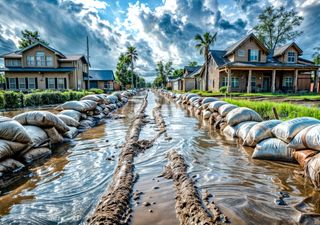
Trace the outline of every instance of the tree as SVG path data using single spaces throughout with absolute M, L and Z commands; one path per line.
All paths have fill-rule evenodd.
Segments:
M 131 67 L 131 71 L 133 75 L 134 66 L 134 63 L 137 59 L 138 61 L 138 54 L 136 48 L 137 47 L 132 46 L 128 46 L 127 49 L 126 55 L 128 58 L 130 62 Z M 132 78 L 132 86 L 134 89 L 133 76 Z
M 35 43 L 39 42 L 45 45 L 49 45 L 48 42 L 47 42 L 40 38 L 38 31 L 34 31 L 25 30 L 21 31 L 22 37 L 19 41 L 19 48 L 22 49 L 27 47 Z
M 264 10 L 258 17 L 259 23 L 254 27 L 254 31 L 255 31 L 259 40 L 263 42 L 272 55 L 277 46 L 283 44 L 287 43 L 288 41 L 292 40 L 302 34 L 304 32 L 296 30 L 296 27 L 300 26 L 303 20 L 303 16 L 298 16 L 298 13 L 294 9 L 286 11 L 284 7 L 276 8 L 272 6 L 267 6 Z
M 205 32 L 202 37 L 200 34 L 197 34 L 194 38 L 196 42 L 198 42 L 195 46 L 199 51 L 202 56 L 203 54 L 205 61 L 205 89 L 207 92 L 208 88 L 208 71 L 209 55 L 209 51 L 210 45 L 213 45 L 216 40 L 217 34 L 218 33 L 214 33 L 212 36 L 209 32 Z
M 159 61 L 157 64 L 156 73 L 157 71 L 157 76 L 155 80 L 154 81 L 154 85 L 158 87 L 165 87 L 167 83 L 167 78 L 171 76 L 173 71 L 172 62 L 170 61 L 166 63 L 162 62 L 164 61 Z
M 315 53 L 312 55 L 313 59 L 313 60 L 316 65 L 320 65 L 320 47 L 316 47 L 315 49 L 314 47 Z
M 184 70 L 182 69 L 175 69 L 172 74 L 172 77 L 173 79 L 178 78 L 183 76 L 184 72 Z
M 119 57 L 118 62 L 116 68 L 116 81 L 123 87 L 131 83 L 132 79 L 130 79 L 131 77 L 131 72 L 130 70 L 130 74 L 128 69 L 130 65 L 130 61 L 126 55 L 125 54 L 121 54 Z
M 190 61 L 188 65 L 190 67 L 195 67 L 199 64 L 195 61 Z

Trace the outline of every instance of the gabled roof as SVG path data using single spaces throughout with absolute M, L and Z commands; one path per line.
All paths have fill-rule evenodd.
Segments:
M 192 73 L 202 67 L 200 66 L 191 67 L 189 66 L 185 66 L 184 69 L 186 72 L 185 72 L 183 77 L 190 77 L 190 73 L 191 75 Z
M 260 40 L 252 33 L 250 33 L 250 34 L 244 37 L 237 42 L 225 49 L 226 52 L 224 56 L 226 57 L 231 54 L 235 52 L 238 48 L 248 40 L 251 38 L 253 38 L 260 47 L 266 52 L 268 52 L 268 50 Z
M 90 80 L 95 81 L 108 81 L 112 80 L 113 82 L 114 78 L 114 75 L 112 70 L 89 70 L 89 72 Z M 84 77 L 84 80 L 88 80 L 88 77 Z
M 64 57 L 66 56 L 59 51 L 51 47 L 40 42 L 37 42 L 31 45 L 16 52 L 16 53 L 20 54 L 36 46 L 40 45 L 45 48 L 46 48 L 51 51 L 58 55 L 62 56 L 60 57 Z
M 223 65 L 229 62 L 228 58 L 226 57 L 224 57 L 226 53 L 226 51 L 222 50 L 210 50 L 210 53 L 213 59 L 216 63 L 218 67 Z
M 299 55 L 301 55 L 303 51 L 301 49 L 295 42 L 290 43 L 288 44 L 275 49 L 274 54 L 273 56 L 276 57 L 284 54 L 286 50 L 290 48 L 291 47 L 297 48 L 295 49 L 297 50 Z
M 78 54 L 74 55 L 66 55 L 65 58 L 58 59 L 58 61 L 63 62 L 76 61 L 81 59 L 84 63 L 88 64 L 87 57 L 86 59 L 85 55 L 81 54 Z
M 198 76 L 201 72 L 203 68 L 203 66 L 198 66 L 197 69 L 196 69 L 191 73 L 187 76 L 185 77 L 190 78 L 195 78 L 193 77 Z

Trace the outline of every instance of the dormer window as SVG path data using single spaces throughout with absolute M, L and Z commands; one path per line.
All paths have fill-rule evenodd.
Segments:
M 27 65 L 30 66 L 35 66 L 35 63 L 34 56 L 27 56 Z
M 245 55 L 245 51 L 243 50 L 239 50 L 238 53 L 239 58 L 240 57 L 244 57 Z
M 295 63 L 296 59 L 295 61 L 296 56 L 295 58 L 295 52 L 288 52 L 288 63 Z
M 250 52 L 250 55 L 249 60 L 252 61 L 258 61 L 259 57 L 259 50 L 255 49 L 252 49 L 248 52 Z
M 40 52 L 36 52 L 36 65 L 39 66 L 45 66 L 45 56 L 44 52 L 42 52 L 38 51 Z

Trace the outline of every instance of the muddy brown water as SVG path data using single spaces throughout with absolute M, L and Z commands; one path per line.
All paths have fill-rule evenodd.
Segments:
M 150 139 L 155 136 L 157 128 L 153 120 L 152 110 L 155 105 L 155 100 L 159 100 L 162 105 L 161 111 L 167 126 L 167 133 L 172 139 L 166 141 L 163 135 L 157 139 L 153 146 L 135 158 L 135 170 L 140 176 L 133 189 L 143 191 L 141 198 L 137 201 L 132 200 L 133 218 L 132 225 L 174 225 L 179 224 L 175 214 L 175 193 L 172 181 L 157 177 L 162 171 L 167 162 L 165 155 L 170 149 L 176 149 L 184 156 L 189 167 L 188 171 L 195 180 L 200 192 L 208 191 L 213 194 L 214 201 L 224 214 L 228 216 L 233 224 L 320 224 L 316 221 L 320 208 L 320 193 L 313 190 L 312 185 L 295 173 L 301 171 L 298 165 L 255 160 L 250 159 L 252 149 L 242 148 L 235 140 L 229 140 L 193 116 L 192 112 L 168 100 L 150 93 L 146 110 L 150 123 L 146 124 L 141 133 L 140 139 Z M 74 140 L 59 147 L 54 156 L 41 165 L 33 167 L 23 183 L 14 188 L 0 197 L 0 224 L 82 224 L 91 213 L 111 181 L 120 148 L 124 141 L 126 133 L 136 111 L 143 98 L 142 94 L 130 99 L 128 104 L 116 112 L 127 117 L 115 120 L 108 120 L 106 124 L 91 129 L 81 134 Z M 284 199 L 287 205 L 278 205 L 274 203 L 280 191 L 288 193 L 290 197 Z M 150 207 L 143 206 L 143 202 L 151 202 Z M 115 160 L 105 160 L 115 155 Z M 153 209 L 151 214 L 148 209 Z

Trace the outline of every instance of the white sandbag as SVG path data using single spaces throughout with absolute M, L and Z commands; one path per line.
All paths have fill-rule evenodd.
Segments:
M 262 120 L 261 116 L 258 113 L 251 109 L 244 107 L 240 107 L 232 110 L 228 113 L 226 117 L 226 121 L 228 125 L 234 126 L 242 122 L 248 121 L 252 121 L 261 122 Z
M 117 101 L 118 103 L 118 98 L 115 96 L 111 95 L 106 98 L 108 99 L 110 103 L 115 104 Z
M 65 110 L 61 111 L 58 115 L 63 115 L 68 116 L 72 118 L 78 122 L 80 121 L 81 116 L 81 112 L 79 112 L 75 110 Z
M 103 111 L 104 114 L 107 115 L 110 113 L 110 109 L 109 108 L 105 108 Z
M 77 127 L 81 124 L 80 123 L 71 117 L 70 117 L 66 115 L 58 114 L 57 117 L 59 117 L 66 125 L 70 127 L 70 126 L 73 127 Z
M 63 137 L 67 138 L 72 139 L 76 137 L 78 133 L 78 129 L 74 127 L 69 127 L 70 130 L 67 132 L 63 134 Z
M 229 125 L 227 125 L 223 130 L 223 134 L 227 136 L 232 138 L 236 137 L 236 132 L 235 128 Z
M 95 127 L 95 122 L 89 119 L 84 119 L 86 120 L 81 120 L 80 122 L 80 126 L 77 128 L 82 129 L 88 129 L 93 127 L 94 125 Z
M 236 136 L 240 138 L 242 139 L 240 140 L 245 140 L 245 139 L 249 132 L 252 127 L 258 123 L 259 122 L 251 121 L 245 121 L 247 122 L 243 122 L 237 125 L 236 125 L 235 129 L 236 131 Z
M 248 133 L 245 140 L 244 139 L 243 145 L 248 146 L 255 147 L 257 143 L 268 138 L 274 137 L 271 131 L 274 127 L 281 123 L 281 121 L 279 120 L 266 120 L 268 121 L 263 121 L 253 126 Z
M 320 154 L 317 154 L 311 158 L 307 163 L 306 170 L 306 177 L 308 177 L 316 188 L 319 189 L 320 189 Z
M 236 108 L 238 108 L 238 106 L 231 104 L 224 104 L 222 105 L 218 108 L 218 110 L 219 114 L 223 117 L 224 117 L 231 111 Z
M 89 100 L 82 100 L 80 101 L 69 101 L 62 104 L 57 107 L 56 106 L 56 110 L 60 111 L 65 110 L 75 110 L 80 112 L 84 112 L 92 110 L 95 108 L 96 108 L 97 104 L 95 101 Z
M 31 112 L 26 112 L 18 115 L 13 118 L 13 119 L 17 121 L 23 125 L 32 125 L 42 127 L 55 127 L 59 132 L 63 133 L 67 132 L 69 128 L 68 127 L 63 121 L 54 114 L 50 112 L 46 111 L 29 111 Z
M 254 150 L 252 157 L 254 159 L 262 159 L 278 161 L 286 161 L 291 162 L 295 161 L 295 159 L 293 155 L 293 150 L 287 147 L 287 144 L 281 140 L 276 138 L 270 138 L 262 141 L 257 144 Z
M 201 97 L 199 95 L 195 94 L 188 94 L 188 97 L 187 95 L 186 100 L 188 100 L 188 101 L 193 97 Z
M 84 96 L 84 97 L 80 99 L 83 100 L 89 100 L 102 103 L 103 102 L 103 98 L 102 98 L 97 95 L 86 95 L 88 96 Z
M 31 138 L 33 145 L 37 147 L 40 146 L 44 145 L 43 144 L 47 145 L 47 142 L 45 141 L 49 141 L 49 138 L 47 134 L 44 130 L 39 127 L 31 125 L 25 125 L 24 127 L 29 134 L 29 135 Z
M 31 142 L 31 139 L 22 125 L 18 122 L 17 121 L 7 117 L 4 117 L 0 116 L 0 139 L 10 140 L 8 141 L 23 143 L 27 143 Z
M 204 104 L 216 101 L 218 101 L 218 99 L 213 97 L 207 97 L 203 98 L 203 99 L 201 103 Z
M 18 171 L 19 171 L 26 167 L 21 163 L 20 162 L 10 158 L 8 159 L 6 159 L 0 162 L 0 178 L 8 174 L 11 174 Z
M 302 149 L 311 149 L 320 151 L 320 125 L 312 125 L 306 128 L 305 128 L 298 133 L 291 141 L 288 145 L 291 148 L 299 150 Z
M 290 119 L 292 120 L 285 121 L 276 126 L 272 129 L 272 133 L 278 138 L 282 140 L 287 143 L 289 143 L 298 133 L 299 132 L 305 128 L 311 126 L 311 125 L 320 124 L 320 121 L 314 118 L 308 117 L 299 117 L 301 118 Z
M 203 119 L 208 120 L 210 118 L 211 114 L 212 114 L 210 110 L 205 110 L 203 113 Z
M 52 151 L 48 148 L 42 147 L 40 148 L 33 148 L 27 151 L 28 152 L 23 152 L 20 156 L 20 157 L 24 163 L 30 164 L 38 160 L 43 159 L 49 157 L 52 153 Z
M 201 110 L 205 110 L 209 108 L 208 107 L 210 103 L 204 103 L 206 104 L 202 104 L 199 109 Z
M 208 109 L 212 112 L 218 111 L 218 108 L 223 105 L 226 104 L 227 104 L 227 102 L 221 101 L 216 101 L 212 102 L 209 104 Z
M 6 140 L 0 140 L 0 160 L 4 159 L 5 158 L 13 156 L 18 153 L 29 146 L 25 143 L 13 142 Z
M 103 108 L 99 106 L 97 106 L 94 110 L 94 115 L 98 115 L 102 113 L 103 112 Z
M 52 128 L 48 128 L 43 130 L 46 132 L 46 133 L 49 139 L 51 144 L 56 144 L 61 143 L 63 142 L 63 138 L 61 134 L 59 133 L 58 132 L 53 126 Z

